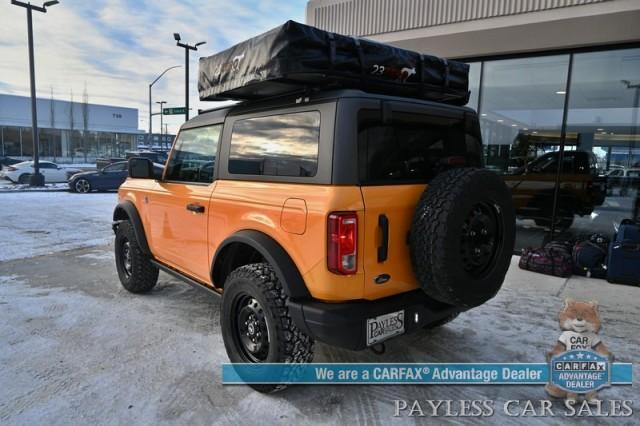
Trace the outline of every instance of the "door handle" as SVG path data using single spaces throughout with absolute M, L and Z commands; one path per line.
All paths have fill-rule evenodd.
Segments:
M 389 229 L 389 221 L 386 215 L 382 214 L 378 216 L 378 224 L 382 232 L 381 238 L 381 242 L 377 252 L 377 259 L 379 263 L 386 261 L 388 256 L 388 251 Z
M 205 212 L 205 207 L 201 205 L 197 204 L 188 204 L 186 207 L 186 209 L 192 212 L 201 214 Z

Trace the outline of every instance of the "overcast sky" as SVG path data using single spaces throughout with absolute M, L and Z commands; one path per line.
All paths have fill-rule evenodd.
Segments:
M 199 103 L 197 93 L 197 57 L 210 55 L 292 19 L 303 23 L 306 0 L 194 0 L 190 1 L 166 0 L 60 0 L 60 4 L 51 7 L 46 14 L 34 12 L 35 59 L 37 96 L 49 98 L 52 89 L 54 98 L 68 100 L 73 90 L 74 100 L 80 101 L 86 83 L 89 102 L 139 108 L 139 128 L 148 129 L 148 84 L 167 67 L 174 65 L 184 66 L 184 49 L 175 46 L 173 32 L 179 32 L 185 42 L 192 44 L 199 41 L 208 42 L 197 52 L 191 52 L 190 71 L 190 100 L 193 115 L 198 108 L 213 107 L 213 102 Z M 29 95 L 29 83 L 26 9 L 11 5 L 10 0 L 0 0 L 0 93 Z M 163 100 L 169 102 L 164 106 L 182 106 L 184 102 L 184 67 L 170 71 L 153 86 L 153 102 Z M 170 132 L 175 132 L 183 120 L 183 116 L 165 117 Z M 159 116 L 154 118 L 154 131 L 159 131 Z

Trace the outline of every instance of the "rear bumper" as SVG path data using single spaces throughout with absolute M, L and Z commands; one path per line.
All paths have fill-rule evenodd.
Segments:
M 384 314 L 404 310 L 404 334 L 410 333 L 439 320 L 459 312 L 463 309 L 435 301 L 427 296 L 422 290 L 414 290 L 405 293 L 373 301 L 362 300 L 342 303 L 327 303 L 315 300 L 309 300 L 301 301 L 289 300 L 288 305 L 290 314 L 298 327 L 305 333 L 322 342 L 335 346 L 352 350 L 361 350 L 367 347 L 366 329 L 367 319 L 374 318 Z

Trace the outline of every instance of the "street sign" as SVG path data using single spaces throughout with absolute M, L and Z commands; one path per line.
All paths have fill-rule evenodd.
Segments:
M 163 115 L 181 115 L 186 113 L 186 108 L 184 107 L 173 107 L 171 108 L 163 108 Z

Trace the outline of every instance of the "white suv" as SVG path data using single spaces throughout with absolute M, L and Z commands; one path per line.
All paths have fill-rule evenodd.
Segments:
M 52 162 L 40 161 L 40 172 L 44 177 L 46 183 L 66 182 L 70 176 L 81 171 L 81 170 L 74 168 L 64 168 Z M 5 167 L 3 170 L 4 177 L 15 183 L 29 183 L 29 176 L 34 173 L 34 165 L 33 161 L 27 161 Z

